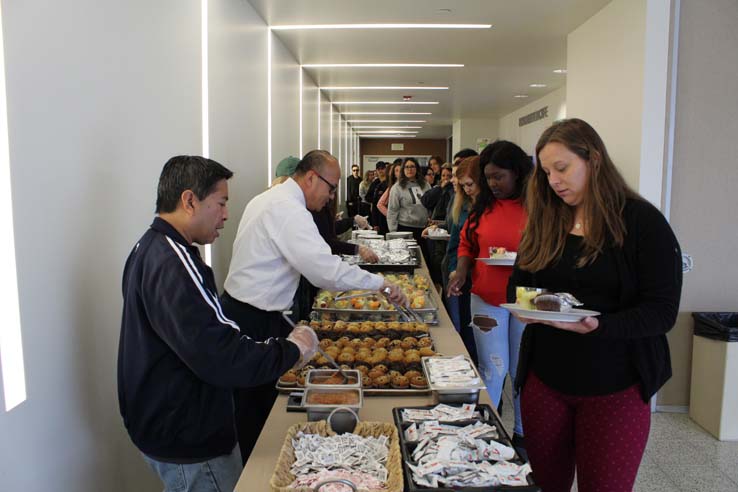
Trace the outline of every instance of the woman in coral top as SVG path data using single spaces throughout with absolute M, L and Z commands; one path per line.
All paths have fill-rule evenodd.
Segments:
M 524 324 L 511 316 L 509 312 L 498 306 L 506 302 L 506 289 L 513 267 L 488 265 L 474 258 L 489 257 L 489 247 L 503 247 L 508 251 L 517 251 L 527 218 L 523 205 L 522 198 L 525 183 L 532 170 L 532 162 L 523 150 L 513 143 L 506 141 L 496 141 L 485 148 L 480 155 L 481 176 L 478 184 L 480 189 L 460 236 L 456 274 L 449 282 L 449 295 L 459 295 L 468 271 L 472 269 L 471 313 L 487 315 L 497 320 L 498 326 L 488 331 L 473 327 L 477 351 L 479 368 L 493 403 L 499 405 L 505 378 L 508 372 L 514 377 Z M 517 447 L 522 447 L 523 430 L 521 421 L 519 400 L 516 396 L 514 403 L 515 416 L 514 443 Z

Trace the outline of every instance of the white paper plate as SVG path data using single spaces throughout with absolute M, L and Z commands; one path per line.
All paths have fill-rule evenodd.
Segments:
M 450 239 L 450 234 L 433 234 L 435 235 L 428 234 L 426 239 L 433 240 L 441 240 L 446 241 Z
M 510 256 L 503 258 L 476 258 L 477 260 L 482 262 L 488 265 L 499 266 L 513 266 L 516 258 L 516 253 L 515 256 L 510 255 Z
M 601 314 L 600 312 L 581 309 L 573 309 L 567 312 L 557 312 L 525 309 L 516 304 L 502 304 L 499 306 L 522 317 L 535 320 L 546 321 L 577 322 L 586 317 L 593 316 L 597 316 Z

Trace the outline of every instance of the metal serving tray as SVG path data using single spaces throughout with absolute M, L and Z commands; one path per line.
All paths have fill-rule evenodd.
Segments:
M 333 315 L 330 319 L 334 321 L 342 319 L 346 321 L 352 320 L 387 321 L 403 321 L 399 312 L 395 310 L 350 309 L 326 308 L 317 307 L 313 303 L 313 311 L 311 314 L 311 320 L 324 320 L 322 315 L 327 314 Z M 428 324 L 434 325 L 438 324 L 438 309 L 432 296 L 426 293 L 426 307 L 413 310 L 422 316 L 424 322 Z
M 401 451 L 403 459 L 403 470 L 406 484 L 405 491 L 410 492 L 427 492 L 431 491 L 440 492 L 541 492 L 541 488 L 534 484 L 532 476 L 528 475 L 528 486 L 507 486 L 503 485 L 495 487 L 466 487 L 453 489 L 444 487 L 432 489 L 417 485 L 413 480 L 412 470 L 408 467 L 408 462 L 414 463 L 412 459 L 412 453 L 417 443 L 406 441 L 405 436 L 405 430 L 412 425 L 412 422 L 404 421 L 402 417 L 402 409 L 430 409 L 437 405 L 425 406 L 395 407 L 392 412 L 395 424 L 398 430 Z M 454 421 L 439 421 L 440 424 L 463 427 L 480 421 L 496 427 L 500 438 L 494 440 L 513 448 L 512 442 L 502 423 L 488 404 L 476 404 L 476 411 L 480 412 L 481 416 L 466 420 Z M 515 458 L 511 461 L 518 464 L 526 463 L 516 451 Z
M 429 357 L 422 357 L 421 362 L 425 376 L 428 382 L 430 389 L 436 393 L 439 402 L 444 403 L 477 403 L 480 391 L 486 387 L 482 379 L 472 361 L 467 356 L 441 356 L 438 355 Z M 434 359 L 455 359 L 460 357 L 469 363 L 471 369 L 476 376 L 477 383 L 455 385 L 451 384 L 438 384 L 432 380 L 429 365 L 429 360 Z

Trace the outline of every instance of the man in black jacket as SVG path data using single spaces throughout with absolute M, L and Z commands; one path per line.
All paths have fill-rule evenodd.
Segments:
M 233 173 L 215 161 L 195 156 L 177 156 L 167 162 L 160 176 L 156 207 L 158 216 L 130 253 L 123 274 L 123 310 L 118 359 L 118 390 L 120 411 L 131 439 L 168 490 L 199 492 L 233 490 L 242 470 L 240 454 L 236 441 L 232 388 L 253 386 L 274 379 L 301 361 L 308 361 L 316 351 L 317 337 L 308 327 L 299 327 L 286 337 L 257 342 L 242 333 L 239 326 L 224 315 L 217 292 L 212 269 L 203 262 L 194 243 L 209 244 L 217 238 L 227 217 L 228 181 Z
M 360 170 L 358 165 L 354 164 L 352 167 L 352 174 L 347 177 L 347 195 L 346 199 L 347 211 L 349 217 L 352 218 L 357 214 L 360 201 L 359 188 L 362 178 L 360 174 Z
M 382 234 L 386 234 L 388 231 L 386 217 L 381 213 L 377 207 L 377 203 L 387 188 L 386 163 L 380 160 L 376 165 L 376 177 L 369 187 L 366 197 L 367 202 L 371 203 L 371 225 Z

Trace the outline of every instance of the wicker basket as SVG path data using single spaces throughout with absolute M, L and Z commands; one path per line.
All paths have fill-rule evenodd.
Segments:
M 270 480 L 270 485 L 273 492 L 313 492 L 313 489 L 304 487 L 294 488 L 289 487 L 295 478 L 290 469 L 295 460 L 294 450 L 292 446 L 292 440 L 300 431 L 311 434 L 317 434 L 323 436 L 331 436 L 336 434 L 328 426 L 326 421 L 297 423 L 289 428 L 278 458 L 273 475 Z M 399 445 L 399 436 L 396 428 L 393 423 L 375 422 L 359 422 L 353 433 L 363 437 L 378 437 L 383 435 L 388 437 L 389 450 L 387 460 L 388 479 L 386 485 L 386 492 L 403 492 L 403 483 L 402 460 Z M 357 489 L 361 492 L 369 492 L 365 489 Z

